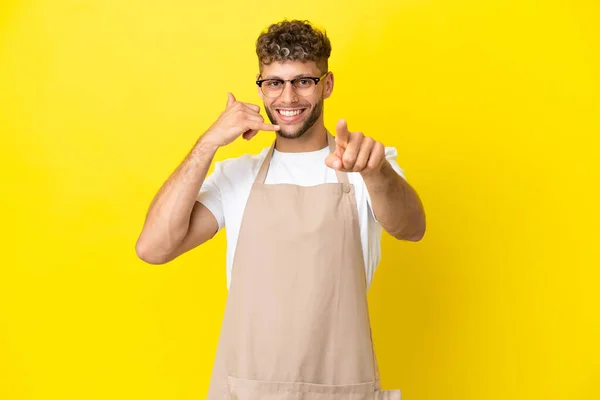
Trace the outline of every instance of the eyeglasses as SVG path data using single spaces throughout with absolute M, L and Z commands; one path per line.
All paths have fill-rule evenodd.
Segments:
M 291 82 L 293 91 L 298 95 L 304 97 L 311 95 L 320 81 L 329 73 L 327 72 L 320 77 L 301 77 L 289 80 L 277 79 L 267 79 L 257 80 L 256 84 L 260 87 L 263 94 L 268 97 L 277 97 L 281 95 L 285 87 L 285 82 Z

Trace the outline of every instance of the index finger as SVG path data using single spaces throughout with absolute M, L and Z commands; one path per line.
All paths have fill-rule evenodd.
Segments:
M 275 125 L 262 122 L 254 121 L 250 121 L 249 125 L 249 129 L 250 128 L 254 130 L 271 131 L 279 131 L 280 128 L 279 125 Z
M 336 128 L 336 134 L 337 132 L 336 140 L 336 144 L 337 144 L 345 148 L 348 144 L 350 136 L 350 134 L 348 130 L 347 123 L 344 119 L 342 119 L 337 123 Z

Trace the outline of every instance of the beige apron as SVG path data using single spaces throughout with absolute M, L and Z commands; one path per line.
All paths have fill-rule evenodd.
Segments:
M 377 361 L 373 348 L 367 302 L 366 281 L 354 187 L 350 185 L 346 174 L 336 171 L 338 182 L 306 187 L 289 184 L 264 184 L 274 149 L 274 142 L 261 167 L 251 190 L 244 213 L 235 254 L 230 288 L 208 394 L 210 400 L 401 400 L 401 391 L 381 391 Z M 331 151 L 335 149 L 334 138 L 328 133 L 328 140 Z

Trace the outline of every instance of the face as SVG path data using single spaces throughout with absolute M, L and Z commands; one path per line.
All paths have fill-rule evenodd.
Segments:
M 322 122 L 323 99 L 330 97 L 333 86 L 333 77 L 331 72 L 317 84 L 313 93 L 308 96 L 300 96 L 295 93 L 290 82 L 286 82 L 282 93 L 277 97 L 266 97 L 258 87 L 258 91 L 263 101 L 266 113 L 272 124 L 280 125 L 279 135 L 285 138 L 294 139 L 300 137 L 315 125 L 318 121 Z M 324 73 L 317 66 L 316 62 L 286 61 L 284 62 L 274 62 L 268 65 L 263 65 L 261 79 L 267 79 L 274 78 L 288 80 L 300 77 L 320 77 Z

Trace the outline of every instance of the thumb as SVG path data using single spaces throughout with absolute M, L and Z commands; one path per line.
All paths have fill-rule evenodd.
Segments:
M 234 104 L 234 103 L 236 100 L 235 96 L 231 93 L 226 94 L 228 95 L 227 107 L 229 107 Z
M 341 169 L 342 165 L 342 163 L 341 159 L 337 154 L 333 153 L 331 153 L 326 157 L 325 162 L 325 163 L 328 167 L 336 170 Z

